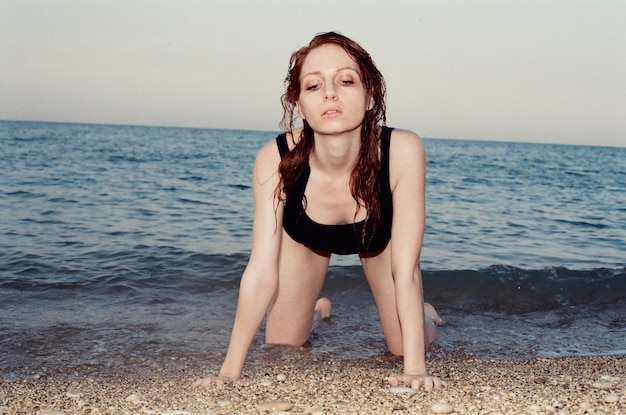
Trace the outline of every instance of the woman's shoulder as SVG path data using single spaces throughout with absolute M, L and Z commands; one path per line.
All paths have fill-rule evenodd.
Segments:
M 388 128 L 392 129 L 391 134 L 395 141 L 396 140 L 414 140 L 421 141 L 421 139 L 419 135 L 412 131 L 407 129 L 398 128 L 392 127 L 388 127 Z
M 255 160 L 255 167 L 257 171 L 262 171 L 266 173 L 276 172 L 281 159 L 280 151 L 280 146 L 279 142 L 283 140 L 283 145 L 287 144 L 287 151 L 291 151 L 300 139 L 300 135 L 301 129 L 294 129 L 293 134 L 287 133 L 282 133 L 264 144 L 257 153 Z
M 280 151 L 280 146 L 286 144 L 288 151 L 291 151 L 300 140 L 300 134 L 303 129 L 294 129 L 293 134 L 288 132 L 284 132 L 279 134 L 273 139 L 265 143 L 263 147 L 259 151 L 257 154 L 257 159 L 260 155 L 262 157 L 266 157 L 274 155 L 275 151 Z
M 410 182 L 414 182 L 414 177 L 424 177 L 425 166 L 426 162 L 424 145 L 420 137 L 415 133 L 409 130 L 398 129 L 394 129 L 392 133 L 389 153 L 390 173 L 391 186 L 393 192 L 397 187 L 399 182 L 404 178 L 408 178 Z
M 400 156 L 405 155 L 411 157 L 424 152 L 424 146 L 422 140 L 418 134 L 410 130 L 394 128 L 391 133 L 391 155 L 395 154 Z
M 254 164 L 255 175 L 265 177 L 273 175 L 277 170 L 281 159 L 276 139 L 274 139 L 265 143 L 257 152 Z

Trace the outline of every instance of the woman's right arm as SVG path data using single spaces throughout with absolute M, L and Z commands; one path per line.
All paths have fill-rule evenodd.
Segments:
M 249 348 L 276 292 L 278 281 L 278 264 L 282 232 L 282 221 L 283 209 L 282 202 L 279 202 L 275 191 L 279 182 L 278 169 L 280 158 L 276 144 L 272 141 L 264 146 L 259 152 L 255 161 L 253 175 L 254 216 L 253 220 L 252 245 L 250 259 L 241 279 L 237 309 L 227 353 L 218 376 L 212 376 L 197 380 L 190 387 L 204 386 L 213 383 L 222 383 L 239 379 L 242 371 Z

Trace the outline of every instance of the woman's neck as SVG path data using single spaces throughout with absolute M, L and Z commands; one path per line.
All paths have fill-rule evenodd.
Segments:
M 350 174 L 356 164 L 359 154 L 361 144 L 360 129 L 346 134 L 338 135 L 315 135 L 314 147 L 309 160 L 311 167 L 333 175 Z

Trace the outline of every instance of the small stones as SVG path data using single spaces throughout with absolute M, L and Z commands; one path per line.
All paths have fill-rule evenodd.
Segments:
M 620 377 L 609 375 L 603 375 L 600 377 L 602 381 L 617 382 L 618 382 L 622 379 Z
M 145 403 L 140 395 L 134 393 L 130 395 L 125 399 L 125 401 L 130 403 L 138 405 L 139 404 Z
M 433 404 L 432 404 L 430 409 L 432 413 L 437 414 L 448 414 L 453 412 L 454 410 L 453 406 L 446 402 L 437 402 Z
M 320 408 L 316 406 L 314 407 L 308 407 L 304 410 L 303 415 L 323 415 L 323 410 Z
M 544 409 L 545 412 L 550 413 L 556 413 L 557 411 L 557 410 L 554 406 L 550 405 L 545 405 L 543 409 Z
M 252 367 L 251 372 L 238 383 L 190 391 L 181 389 L 189 382 L 190 372 L 186 371 L 170 378 L 163 376 L 114 381 L 87 378 L 74 381 L 58 381 L 52 377 L 33 383 L 30 376 L 21 382 L 5 382 L 0 389 L 0 415 L 18 414 L 41 415 L 131 415 L 185 415 L 216 414 L 301 415 L 422 413 L 432 415 L 477 414 L 501 415 L 505 413 L 523 413 L 527 415 L 588 414 L 626 414 L 623 410 L 626 398 L 626 361 L 622 357 L 615 365 L 608 357 L 588 361 L 584 359 L 547 360 L 545 368 L 535 361 L 495 363 L 470 361 L 467 369 L 452 371 L 448 377 L 456 385 L 448 389 L 428 393 L 405 383 L 392 387 L 385 379 L 389 365 L 362 368 L 342 367 L 343 363 L 320 363 L 311 370 L 294 370 L 282 365 L 271 369 Z M 539 376 L 545 376 L 547 383 L 538 385 L 533 381 Z M 474 372 L 473 365 L 478 365 L 482 370 Z M 581 362 L 582 366 L 570 362 Z
M 84 394 L 84 392 L 80 390 L 69 390 L 66 392 L 66 396 L 70 398 L 75 398 L 73 399 L 81 398 Z
M 602 375 L 599 381 L 594 382 L 591 386 L 597 389 L 604 390 L 608 392 L 615 387 L 617 383 L 621 381 L 621 378 L 615 376 L 607 375 Z M 609 392 L 604 398 L 604 402 L 609 403 L 616 403 L 620 401 L 620 396 L 613 392 Z
M 232 406 L 232 402 L 229 400 L 225 399 L 221 399 L 216 402 L 218 406 L 223 408 L 226 407 Z
M 288 402 L 280 401 L 268 401 L 257 404 L 257 409 L 261 412 L 284 411 L 289 411 L 293 408 L 293 404 Z
M 396 386 L 398 387 L 389 387 L 387 390 L 392 393 L 397 394 L 404 394 L 402 393 L 414 394 L 418 391 L 414 389 L 407 387 L 402 387 Z

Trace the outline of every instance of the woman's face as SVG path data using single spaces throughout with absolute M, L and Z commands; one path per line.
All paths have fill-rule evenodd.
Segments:
M 366 112 L 370 107 L 371 100 L 369 99 L 362 83 L 358 64 L 348 55 L 342 47 L 334 44 L 326 44 L 311 50 L 305 59 L 301 69 L 299 98 L 297 102 L 297 107 L 301 118 L 306 120 L 315 133 L 333 135 L 353 131 L 360 128 Z

